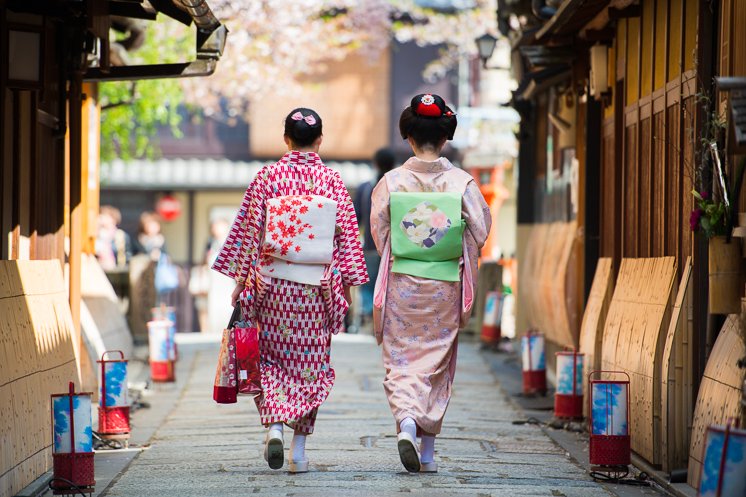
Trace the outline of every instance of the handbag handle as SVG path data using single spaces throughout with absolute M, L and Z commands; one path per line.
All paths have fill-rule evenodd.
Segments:
M 241 316 L 241 311 L 240 304 L 236 303 L 228 325 L 228 329 L 229 329 L 233 328 L 236 322 L 240 320 Z

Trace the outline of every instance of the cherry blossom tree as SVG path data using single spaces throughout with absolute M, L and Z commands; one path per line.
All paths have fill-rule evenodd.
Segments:
M 174 128 L 179 124 L 178 116 L 163 109 L 181 98 L 182 102 L 202 109 L 205 115 L 220 115 L 226 119 L 248 118 L 247 109 L 251 102 L 270 93 L 294 92 L 306 77 L 322 70 L 328 62 L 341 60 L 352 53 L 364 54 L 374 61 L 394 40 L 442 47 L 441 56 L 427 67 L 425 77 L 431 81 L 440 78 L 463 57 L 476 55 L 475 38 L 485 32 L 495 32 L 497 0 L 210 0 L 209 4 L 215 14 L 229 29 L 228 41 L 216 72 L 212 76 L 159 83 L 167 91 L 168 99 L 157 89 L 138 84 L 137 106 L 116 106 L 116 102 L 125 98 L 131 90 L 129 83 L 108 83 L 102 86 L 102 102 L 113 107 L 103 115 L 104 131 L 113 137 L 118 136 L 116 146 L 104 149 L 103 160 L 116 155 L 125 157 L 154 154 L 149 138 L 156 126 L 166 124 Z M 168 47 L 193 46 L 193 32 L 173 29 L 172 24 L 159 21 L 148 26 L 148 39 L 143 48 L 132 54 L 133 60 L 156 62 L 153 58 L 169 52 Z M 453 8 L 433 8 L 434 4 L 448 4 Z M 181 50 L 176 57 L 187 58 Z M 140 51 L 148 56 L 137 56 Z

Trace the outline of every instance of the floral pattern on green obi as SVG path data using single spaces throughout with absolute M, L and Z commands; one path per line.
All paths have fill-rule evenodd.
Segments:
M 400 224 L 401 229 L 410 241 L 423 248 L 428 249 L 433 247 L 446 236 L 451 227 L 452 223 L 451 219 L 436 205 L 427 201 L 423 201 L 416 206 L 409 210 L 403 218 Z

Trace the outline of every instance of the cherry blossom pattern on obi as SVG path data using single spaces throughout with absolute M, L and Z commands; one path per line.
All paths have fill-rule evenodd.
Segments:
M 314 195 L 289 195 L 270 199 L 267 203 L 267 216 L 264 239 L 259 262 L 260 272 L 266 276 L 284 279 L 301 283 L 319 285 L 327 265 L 331 263 L 333 258 L 337 213 L 337 202 L 326 197 Z

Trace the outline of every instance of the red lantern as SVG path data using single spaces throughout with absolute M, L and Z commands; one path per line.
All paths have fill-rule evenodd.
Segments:
M 160 215 L 162 219 L 168 222 L 173 221 L 179 217 L 181 213 L 181 202 L 176 198 L 169 194 L 167 194 L 159 199 L 156 204 L 156 212 Z

